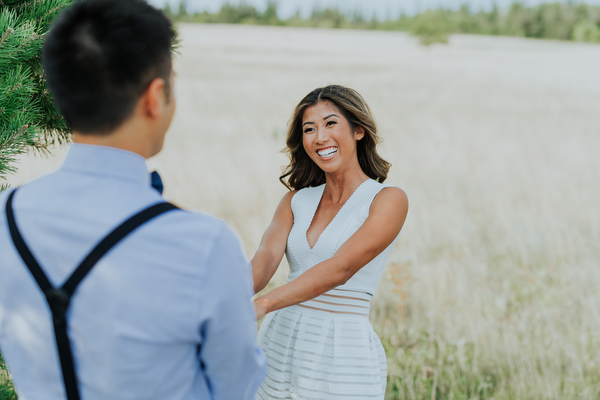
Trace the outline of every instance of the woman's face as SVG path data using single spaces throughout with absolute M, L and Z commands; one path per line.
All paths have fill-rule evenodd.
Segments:
M 302 117 L 303 147 L 310 158 L 326 173 L 330 173 L 342 170 L 354 163 L 358 164 L 356 149 L 356 141 L 361 139 L 363 135 L 363 128 L 358 128 L 353 132 L 348 121 L 337 106 L 329 101 L 320 101 L 315 105 L 307 108 Z

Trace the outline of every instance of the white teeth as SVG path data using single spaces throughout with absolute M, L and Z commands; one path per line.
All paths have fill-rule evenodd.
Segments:
M 326 157 L 337 152 L 337 148 L 335 147 L 331 147 L 333 148 L 321 149 L 323 150 L 318 150 L 318 154 L 322 157 Z

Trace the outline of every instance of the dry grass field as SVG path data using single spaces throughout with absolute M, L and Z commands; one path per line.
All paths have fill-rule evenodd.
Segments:
M 285 189 L 277 180 L 286 158 L 280 151 L 284 146 L 286 123 L 295 104 L 313 88 L 335 82 L 357 89 L 372 107 L 383 138 L 382 153 L 393 164 L 388 183 L 404 188 L 411 202 L 408 219 L 377 292 L 371 318 L 385 346 L 389 360 L 388 399 L 600 399 L 600 81 L 598 77 L 600 46 L 496 37 L 451 36 L 449 44 L 422 48 L 413 37 L 394 32 L 325 30 L 268 27 L 182 24 L 179 28 L 182 39 L 181 53 L 176 60 L 178 110 L 163 152 L 149 163 L 162 174 L 168 198 L 180 205 L 213 213 L 229 222 L 241 235 L 248 256 L 252 255 Z M 51 159 L 26 158 L 10 182 L 16 185 L 59 165 L 64 150 L 57 150 Z M 278 284 L 285 280 L 285 264 L 273 279 Z

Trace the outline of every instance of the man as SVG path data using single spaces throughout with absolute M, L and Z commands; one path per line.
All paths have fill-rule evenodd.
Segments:
M 163 14 L 141 0 L 86 0 L 76 3 L 59 18 L 46 39 L 43 52 L 46 77 L 56 103 L 73 129 L 73 143 L 60 170 L 0 196 L 0 346 L 21 400 L 51 399 L 250 399 L 264 377 L 266 367 L 263 353 L 255 345 L 255 316 L 250 300 L 252 292 L 250 270 L 236 236 L 223 222 L 211 216 L 172 208 L 153 187 L 144 160 L 160 152 L 175 109 L 174 83 L 171 61 L 173 28 Z M 150 207 L 154 215 L 133 218 L 108 239 L 96 247 L 106 235 L 133 215 Z M 85 272 L 70 279 L 82 260 Z

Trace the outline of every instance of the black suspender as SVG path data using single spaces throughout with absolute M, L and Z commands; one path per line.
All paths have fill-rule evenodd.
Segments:
M 37 261 L 25 243 L 16 225 L 12 206 L 12 202 L 16 189 L 8 197 L 6 205 L 6 213 L 10 234 L 16 248 L 38 285 L 45 295 L 52 314 L 55 337 L 61 366 L 62 374 L 68 400 L 80 400 L 77 380 L 70 343 L 67 332 L 66 314 L 69 308 L 71 299 L 79 284 L 102 257 L 130 233 L 143 224 L 163 213 L 178 208 L 172 204 L 165 202 L 158 203 L 143 210 L 128 219 L 103 238 L 98 244 L 85 258 L 61 287 L 53 287 Z

